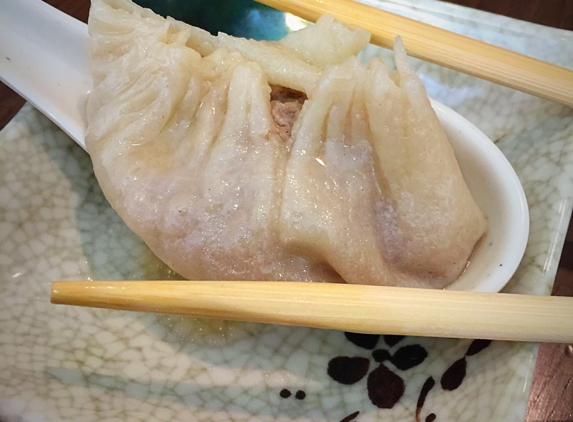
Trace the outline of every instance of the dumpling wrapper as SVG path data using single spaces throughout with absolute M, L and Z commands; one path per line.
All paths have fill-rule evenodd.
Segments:
M 216 37 L 181 22 L 163 18 L 126 0 L 93 0 L 89 21 L 89 53 L 95 86 L 88 100 L 88 129 L 86 141 L 97 178 L 107 199 L 126 223 L 171 269 L 190 279 L 291 280 L 413 286 L 441 288 L 455 280 L 463 270 L 474 247 L 486 229 L 486 223 L 462 177 L 452 149 L 430 105 L 421 81 L 408 65 L 400 41 L 395 48 L 397 71 L 391 77 L 380 59 L 365 66 L 354 57 L 370 41 L 367 31 L 346 27 L 328 17 L 278 43 L 238 39 L 221 33 Z M 290 138 L 282 139 L 270 105 L 271 85 L 293 89 L 308 97 L 297 114 Z M 300 48 L 309 44 L 309 54 Z

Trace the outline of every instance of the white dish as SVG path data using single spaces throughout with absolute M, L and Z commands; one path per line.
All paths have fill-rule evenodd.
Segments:
M 472 340 L 416 338 L 394 339 L 379 338 L 370 350 L 352 343 L 341 332 L 289 327 L 232 324 L 248 334 L 230 345 L 219 337 L 210 342 L 195 338 L 198 327 L 190 327 L 177 317 L 49 305 L 48 298 L 52 279 L 141 279 L 168 278 L 172 275 L 125 226 L 107 204 L 92 174 L 89 156 L 39 112 L 27 105 L 0 134 L 0 342 L 0 419 L 4 421 L 116 421 L 323 422 L 421 421 L 434 419 L 438 422 L 523 422 L 538 346 L 530 343 L 494 342 L 470 356 L 465 356 Z M 531 229 L 524 259 L 503 292 L 548 295 L 551 290 L 573 202 L 573 121 L 570 109 L 427 63 L 413 61 L 431 96 L 475 123 L 501 149 L 517 173 L 528 199 Z M 573 68 L 573 34 L 428 0 L 368 0 L 373 4 L 564 66 Z M 373 356 L 383 350 L 394 356 L 409 351 L 421 351 L 420 346 L 429 353 L 421 363 L 404 370 L 385 360 L 385 367 L 405 381 L 405 392 L 391 408 L 378 408 L 369 397 L 368 379 L 380 365 Z M 340 355 L 369 361 L 368 373 L 352 385 L 342 385 L 326 373 L 330 360 Z M 464 363 L 465 376 L 456 388 L 445 390 L 440 383 L 448 368 L 459 368 Z M 0 0 L 0 35 L 6 29 L 3 18 L 8 4 L 20 4 L 11 0 Z M 420 395 L 430 376 L 437 382 L 419 407 Z M 287 399 L 281 396 L 283 388 L 293 393 Z M 295 398 L 298 391 L 307 393 L 304 400 Z

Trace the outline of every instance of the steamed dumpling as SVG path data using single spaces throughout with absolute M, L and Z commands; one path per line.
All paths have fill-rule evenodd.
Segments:
M 369 41 L 369 33 L 357 28 L 348 28 L 326 16 L 314 26 L 290 35 L 280 43 L 243 40 L 220 33 L 217 37 L 172 19 L 165 19 L 126 0 L 93 0 L 89 23 L 89 52 L 95 85 L 88 102 L 88 129 L 86 141 L 99 183 L 113 208 L 162 260 L 188 279 L 301 280 L 432 287 L 441 288 L 455 280 L 464 268 L 475 245 L 485 230 L 485 220 L 464 182 L 452 150 L 427 99 L 422 83 L 409 67 L 401 44 L 396 44 L 396 71 L 392 76 L 378 59 L 365 66 L 354 57 Z

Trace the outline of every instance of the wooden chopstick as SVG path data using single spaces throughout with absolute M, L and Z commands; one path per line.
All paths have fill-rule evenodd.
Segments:
M 306 20 L 315 22 L 320 16 L 329 13 L 336 19 L 348 24 L 359 26 L 371 32 L 371 42 L 384 47 L 391 48 L 396 37 L 400 36 L 409 55 L 448 67 L 458 71 L 544 98 L 556 101 L 569 106 L 573 106 L 573 71 L 442 29 L 351 0 L 255 0 L 261 3 L 294 14 Z
M 290 282 L 214 281 L 55 281 L 52 286 L 51 303 L 123 310 L 197 316 L 231 320 L 332 329 L 365 333 L 406 335 L 431 337 L 462 338 L 546 342 L 573 342 L 573 298 L 561 297 L 482 293 L 372 286 Z

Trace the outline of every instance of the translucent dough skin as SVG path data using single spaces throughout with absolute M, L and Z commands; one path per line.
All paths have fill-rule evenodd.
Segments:
M 465 184 L 451 148 L 428 101 L 420 79 L 409 69 L 402 46 L 396 45 L 397 72 L 391 78 L 381 61 L 376 60 L 364 67 L 354 56 L 369 42 L 364 30 L 347 28 L 325 16 L 317 26 L 290 36 L 282 44 L 234 39 L 224 34 L 214 37 L 204 31 L 154 14 L 126 0 L 93 0 L 89 23 L 89 52 L 95 86 L 88 101 L 88 129 L 86 140 L 97 178 L 109 202 L 127 224 L 164 262 L 188 279 L 293 280 L 415 286 L 441 288 L 456 280 L 487 225 Z M 270 111 L 270 83 L 301 91 L 308 97 L 296 119 L 290 139 L 282 139 Z M 296 49 L 319 37 L 321 45 L 311 56 Z
M 281 239 L 284 244 L 304 255 L 328 262 L 344 280 L 350 283 L 370 284 L 373 279 L 378 284 L 395 285 L 397 280 L 384 256 L 380 222 L 376 214 L 377 203 L 384 201 L 373 171 L 372 151 L 367 140 L 367 129 L 363 124 L 366 118 L 365 111 L 361 106 L 364 76 L 363 66 L 355 59 L 350 59 L 343 64 L 329 68 L 324 74 L 314 96 L 305 103 L 298 124 L 293 131 L 293 145 L 286 169 L 280 224 Z M 348 116 L 358 116 L 354 121 Z

